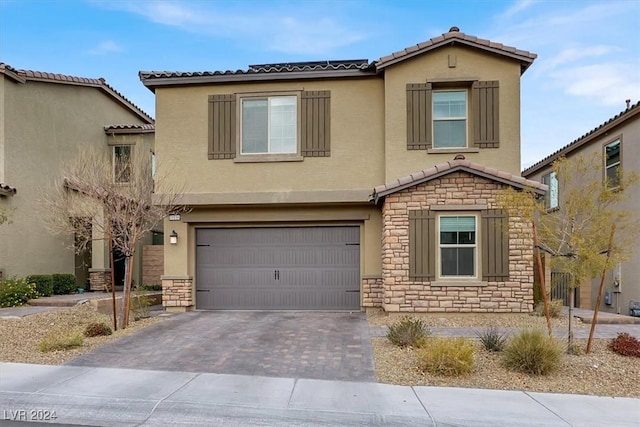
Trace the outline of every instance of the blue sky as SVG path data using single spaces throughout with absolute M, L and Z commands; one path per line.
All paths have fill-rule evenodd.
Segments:
M 315 60 L 364 58 L 373 60 L 444 33 L 454 24 L 466 33 L 537 53 L 538 58 L 522 78 L 522 166 L 526 167 L 572 141 L 624 109 L 626 98 L 634 103 L 640 100 L 640 2 L 636 0 L 582 1 L 399 1 L 351 0 L 245 1 L 212 1 L 100 0 L 80 1 L 0 0 L 0 60 L 14 67 L 94 78 L 101 77 L 148 113 L 154 116 L 154 95 L 139 82 L 138 70 L 200 71 L 244 69 L 250 64 Z

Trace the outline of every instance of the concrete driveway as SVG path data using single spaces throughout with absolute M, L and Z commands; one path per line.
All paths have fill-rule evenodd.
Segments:
M 68 365 L 198 372 L 353 381 L 375 381 L 369 326 L 364 313 L 318 312 L 307 312 L 197 311 L 173 316 L 164 321 L 117 340 L 70 361 Z

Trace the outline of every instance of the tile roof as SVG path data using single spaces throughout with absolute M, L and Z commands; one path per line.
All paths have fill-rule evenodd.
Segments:
M 113 124 L 104 127 L 105 133 L 151 133 L 155 132 L 155 124 Z
M 35 81 L 94 87 L 100 89 L 133 112 L 135 114 L 148 123 L 154 123 L 154 119 L 142 110 L 123 95 L 111 86 L 102 78 L 97 79 L 81 77 L 52 73 L 30 70 L 15 69 L 8 64 L 0 62 L 0 74 L 3 74 L 21 83 L 28 81 Z
M 402 50 L 378 59 L 374 64 L 378 70 L 420 54 L 449 44 L 458 43 L 513 58 L 521 62 L 521 72 L 523 73 L 537 57 L 536 54 L 509 46 L 483 39 L 460 32 L 457 27 L 452 27 L 448 32 L 424 42 L 406 48 Z
M 607 133 L 615 127 L 631 119 L 640 115 L 640 100 L 626 109 L 570 143 L 524 170 L 522 173 L 523 176 L 530 176 L 539 170 L 551 164 L 561 156 L 565 156 L 578 149 L 584 145 Z
M 0 184 L 0 195 L 3 195 L 8 196 L 13 195 L 17 193 L 17 189 L 8 185 L 1 183 Z
M 461 171 L 465 172 L 509 185 L 516 188 L 523 189 L 527 188 L 539 194 L 545 194 L 548 189 L 548 186 L 536 181 L 528 180 L 520 176 L 512 174 L 466 160 L 462 155 L 460 160 L 456 155 L 456 159 L 443 163 L 434 166 L 398 179 L 389 183 L 375 187 L 371 196 L 372 200 L 377 204 L 387 196 L 394 193 L 432 180 L 452 173 Z
M 452 27 L 450 31 L 442 35 L 371 62 L 365 59 L 298 62 L 251 65 L 245 70 L 208 71 L 192 72 L 168 71 L 139 71 L 139 78 L 151 91 L 160 86 L 187 84 L 202 84 L 214 82 L 225 82 L 259 80 L 304 79 L 311 78 L 348 77 L 374 75 L 383 72 L 385 67 L 437 48 L 454 43 L 462 44 L 514 59 L 521 62 L 521 72 L 525 71 L 531 64 L 537 56 L 530 52 L 461 33 L 456 27 Z

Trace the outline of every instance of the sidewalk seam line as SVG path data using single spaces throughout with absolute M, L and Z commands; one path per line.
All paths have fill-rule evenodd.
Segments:
M 536 399 L 527 392 L 522 390 L 522 394 L 523 393 L 534 401 L 541 406 L 557 417 L 568 425 L 573 426 L 570 422 L 565 419 L 554 411 L 541 402 Z
M 99 369 L 98 367 L 85 367 L 81 366 L 63 365 L 51 365 L 49 366 L 65 367 L 69 367 L 73 369 L 79 369 L 84 371 L 67 378 L 48 385 L 35 391 L 34 393 L 43 394 L 42 392 L 47 389 L 53 387 L 63 384 L 74 379 L 78 378 L 83 375 Z M 84 370 L 88 368 L 85 372 Z
M 431 421 L 433 427 L 435 427 L 437 426 L 435 420 L 427 409 L 425 405 L 419 397 L 416 392 L 413 386 L 410 386 L 410 388 L 422 407 L 429 417 Z
M 294 383 L 288 400 L 287 405 L 287 409 L 289 409 L 292 398 L 296 387 L 297 386 L 298 378 L 294 378 Z
M 148 415 L 141 423 L 137 424 L 137 426 L 141 426 L 145 424 L 151 417 L 159 405 L 171 396 L 179 391 L 195 380 L 197 378 L 203 374 L 201 373 L 196 373 L 194 376 L 182 385 L 174 390 L 170 392 L 165 396 L 158 400 L 150 411 Z

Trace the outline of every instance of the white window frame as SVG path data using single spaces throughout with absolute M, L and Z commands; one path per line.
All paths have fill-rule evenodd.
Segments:
M 301 161 L 303 158 L 301 154 L 301 91 L 289 91 L 287 92 L 240 93 L 237 96 L 237 123 L 236 127 L 237 131 L 237 151 L 238 155 L 234 161 L 239 162 L 285 161 Z M 243 148 L 242 119 L 243 117 L 243 100 L 253 100 L 277 98 L 278 97 L 295 97 L 296 119 L 296 126 L 295 133 L 296 139 L 295 152 L 287 153 L 275 153 L 271 152 L 259 153 L 244 153 Z M 268 122 L 267 137 L 268 145 L 270 145 L 270 112 L 268 112 Z
M 542 176 L 542 184 L 548 185 L 549 189 L 545 197 L 545 208 L 548 210 L 554 210 L 559 208 L 559 192 L 557 176 L 556 172 L 551 172 Z
M 131 169 L 131 163 L 132 149 L 133 145 L 127 144 L 112 145 L 112 177 L 114 184 L 129 184 L 130 182 L 132 170 Z M 117 180 L 117 175 L 116 170 L 117 160 L 116 149 L 121 149 L 127 147 L 129 151 L 129 179 L 125 181 Z
M 469 94 L 467 89 L 445 89 L 441 90 L 434 90 L 433 92 L 431 105 L 432 111 L 432 133 L 433 149 L 444 150 L 466 149 L 469 145 Z M 439 147 L 435 136 L 436 121 L 463 121 L 465 125 L 465 138 L 464 145 L 460 146 L 452 147 L 447 146 Z M 437 118 L 435 115 L 435 94 L 440 93 L 445 93 L 460 92 L 465 94 L 465 116 L 453 117 L 443 117 Z
M 459 211 L 461 212 L 450 212 L 437 215 L 436 222 L 437 247 L 436 254 L 436 264 L 437 280 L 446 281 L 475 281 L 479 280 L 480 274 L 479 270 L 481 253 L 480 248 L 480 228 L 479 213 L 471 212 Z M 441 218 L 448 217 L 473 217 L 475 222 L 475 244 L 442 244 L 440 235 L 441 223 Z M 442 248 L 456 248 L 454 247 L 467 248 L 474 248 L 474 276 L 454 276 L 442 274 L 442 257 L 441 252 Z
M 603 159 L 604 157 L 604 182 L 607 183 L 608 181 L 608 170 L 616 167 L 619 175 L 621 167 L 622 159 L 622 137 L 618 137 L 613 140 L 607 143 L 603 146 L 604 154 Z M 619 148 L 618 161 L 613 163 L 610 165 L 607 164 L 608 159 L 607 154 L 607 148 L 612 145 L 617 143 L 619 144 Z M 617 189 L 620 185 L 619 181 L 617 185 L 613 185 L 609 188 Z

